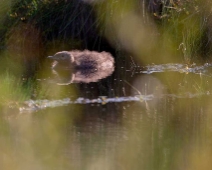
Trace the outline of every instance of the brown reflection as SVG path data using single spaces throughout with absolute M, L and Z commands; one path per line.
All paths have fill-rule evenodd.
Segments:
M 85 105 L 81 107 L 82 111 L 81 115 L 75 119 L 72 129 L 67 136 L 72 135 L 72 140 L 73 139 L 70 143 L 69 147 L 67 148 L 70 160 L 74 161 L 74 165 L 79 168 L 84 169 L 84 167 L 90 167 L 88 169 L 96 169 L 92 167 L 98 167 L 97 170 L 101 166 L 107 167 L 112 165 L 113 161 L 112 163 L 110 156 L 115 154 L 116 149 L 121 144 L 127 140 L 127 130 L 122 124 L 122 116 L 123 109 L 121 105 L 115 103 L 111 103 L 106 105 Z M 73 110 L 73 107 L 69 107 L 70 110 Z M 109 162 L 105 161 L 105 157 Z
M 99 53 L 99 52 L 85 50 L 83 51 L 64 51 L 56 53 L 54 56 L 49 56 L 48 58 L 55 60 L 54 61 L 52 65 L 53 72 L 56 76 L 56 80 L 59 85 L 67 85 L 73 83 L 78 83 L 82 82 L 85 83 L 96 82 L 112 74 L 114 70 L 114 60 L 110 53 L 104 52 Z

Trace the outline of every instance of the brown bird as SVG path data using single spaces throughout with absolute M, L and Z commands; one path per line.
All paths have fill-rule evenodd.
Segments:
M 99 70 L 100 69 L 102 70 L 115 67 L 114 66 L 114 60 L 111 54 L 107 52 L 102 52 L 90 51 L 86 50 L 82 51 L 74 50 L 76 51 L 64 51 L 58 52 L 54 55 L 52 56 L 48 56 L 48 58 L 55 60 L 53 63 L 52 68 L 54 69 L 61 68 L 70 69 L 68 68 L 79 69 L 95 69 Z
M 110 53 L 106 52 L 100 52 L 84 50 L 85 51 L 80 51 L 74 50 L 76 51 L 66 51 L 58 52 L 53 56 L 49 56 L 48 58 L 55 60 L 52 65 L 53 71 L 53 72 L 60 80 L 65 78 L 67 80 L 56 84 L 63 85 L 67 85 L 73 83 L 77 83 L 82 82 L 87 83 L 92 82 L 96 82 L 112 74 L 114 70 L 114 59 Z M 64 70 L 73 70 L 71 71 L 66 71 L 65 74 L 61 71 Z

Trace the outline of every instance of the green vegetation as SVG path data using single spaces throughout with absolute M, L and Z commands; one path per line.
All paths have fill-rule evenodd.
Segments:
M 128 15 L 127 13 L 134 10 L 140 10 L 139 14 L 135 14 L 135 17 L 140 17 L 140 22 L 146 21 L 149 16 L 143 13 L 147 11 L 138 1 L 132 1 L 130 5 L 126 1 L 113 3 L 113 0 L 95 4 L 92 7 L 79 1 L 63 1 L 52 0 L 54 1 L 26 0 L 22 1 L 18 0 L 11 1 L 10 10 L 8 10 L 8 3 L 3 5 L 8 11 L 6 16 L 4 16 L 3 24 L 0 29 L 1 37 L 5 37 L 4 41 L 0 43 L 5 44 L 10 37 L 11 32 L 22 23 L 26 24 L 27 23 L 32 27 L 40 32 L 42 41 L 49 48 L 60 46 L 61 49 L 68 49 L 81 48 L 84 39 L 88 45 L 90 41 L 99 41 L 93 36 L 102 35 L 106 35 L 108 39 L 111 39 L 110 35 L 115 37 L 118 40 L 112 39 L 111 41 L 112 45 L 116 40 L 121 41 L 117 31 L 115 36 L 108 27 L 117 27 L 113 29 L 121 29 L 112 22 L 121 23 L 124 15 Z M 154 30 L 155 34 L 159 33 L 160 35 L 159 40 L 155 40 L 156 37 L 152 37 L 156 42 L 156 47 L 151 47 L 157 50 L 166 51 L 167 46 L 170 54 L 176 57 L 183 56 L 182 61 L 189 63 L 200 60 L 203 58 L 209 58 L 211 49 L 210 34 L 210 26 L 206 20 L 210 20 L 210 12 L 207 8 L 207 3 L 209 6 L 211 2 L 205 1 L 205 4 L 198 1 L 160 1 L 162 2 L 155 5 L 158 11 L 151 11 L 150 16 L 156 21 L 158 30 L 155 30 L 155 25 L 151 25 L 151 30 Z M 148 26 L 138 24 L 134 27 L 143 27 L 143 32 L 147 31 Z M 96 11 L 97 21 L 94 20 L 94 11 Z M 89 20 L 90 25 L 84 24 Z M 161 42 L 165 46 L 158 46 Z M 130 26 L 133 28 L 134 23 Z M 162 8 L 160 10 L 161 3 L 162 4 Z M 100 29 L 98 32 L 96 28 Z M 142 38 L 142 31 L 141 33 L 141 40 Z M 129 36 L 133 37 L 131 34 Z
M 6 15 L 3 20 L 4 26 L 2 26 L 0 34 L 4 39 L 4 41 L 0 43 L 5 44 L 10 38 L 11 34 L 21 25 L 25 25 L 29 29 L 34 29 L 40 33 L 39 37 L 46 46 L 48 48 L 54 48 L 60 46 L 61 49 L 71 49 L 80 48 L 82 37 L 90 31 L 89 29 L 94 29 L 93 25 L 85 25 L 85 21 L 94 19 L 92 17 L 93 14 L 88 5 L 84 5 L 84 7 L 80 1 L 73 1 L 68 2 L 64 0 L 60 1 L 55 0 L 55 1 L 49 0 L 45 1 L 35 0 L 23 0 L 25 1 L 17 0 L 12 1 L 10 10 L 8 10 Z
M 199 4 L 202 2 L 196 1 L 182 1 L 177 4 L 175 3 L 171 3 L 163 8 L 163 12 L 161 16 L 160 15 L 162 26 L 162 30 L 164 33 L 165 39 L 170 39 L 170 42 L 174 43 L 174 49 L 178 49 L 181 53 L 184 58 L 184 62 L 189 63 L 211 57 L 210 56 L 211 46 L 210 38 L 207 32 L 210 26 L 206 21 L 206 20 L 210 19 L 209 14 L 205 11 L 204 7 Z
M 22 101 L 22 102 L 30 98 L 30 87 L 29 83 L 26 87 L 22 87 L 22 80 L 19 80 L 19 81 L 12 75 L 10 75 L 7 71 L 5 74 L 0 76 L 1 81 L 0 88 L 1 95 L 0 102 L 1 104 L 5 104 L 8 105 L 8 104 L 13 102 Z
M 211 56 L 211 37 L 210 22 L 205 22 L 211 18 L 210 10 L 207 6 L 212 4 L 205 0 L 203 4 L 199 1 L 171 1 L 154 4 L 157 11 L 152 11 L 147 15 L 147 7 L 141 6 L 141 1 L 132 1 L 130 4 L 125 1 L 116 1 L 116 3 L 112 0 L 94 4 L 85 4 L 79 1 L 51 1 L 47 0 L 43 1 L 37 0 L 14 0 L 5 2 L 4 0 L 3 7 L 0 11 L 0 19 L 3 24 L 0 27 L 1 44 L 2 46 L 1 61 L 2 65 L 0 69 L 2 77 L 6 77 L 7 83 L 15 81 L 19 82 L 24 75 L 33 75 L 36 70 L 41 67 L 40 62 L 46 56 L 62 49 L 67 50 L 84 47 L 92 42 L 98 43 L 98 35 L 107 37 L 108 41 L 116 48 L 123 49 L 133 54 L 133 58 L 138 58 L 143 64 L 156 63 L 163 63 L 179 61 L 184 63 L 191 64 L 194 62 L 209 60 Z M 13 87 L 13 85 L 6 87 L 8 88 Z M 9 73 L 5 74 L 6 69 Z M 17 85 L 18 88 L 23 85 Z
M 0 59 L 0 142 L 0 169 L 7 170 L 43 169 L 48 170 L 84 169 L 86 170 L 101 169 L 146 170 L 211 169 L 212 133 L 211 83 L 210 64 L 201 67 L 191 63 L 211 61 L 211 39 L 212 35 L 211 26 L 212 20 L 210 11 L 212 6 L 210 0 L 171 0 L 157 7 L 158 11 L 147 12 L 145 1 L 139 0 L 132 1 L 126 0 L 103 0 L 98 3 L 82 4 L 82 0 L 2 0 L 0 14 L 0 41 L 1 46 Z M 59 86 L 47 76 L 50 69 L 50 63 L 46 63 L 45 56 L 53 54 L 57 51 L 93 47 L 101 42 L 102 35 L 108 40 L 118 52 L 121 51 L 117 58 L 117 72 L 112 81 L 98 82 L 96 86 L 79 85 L 84 93 L 77 94 L 77 97 L 86 96 L 94 96 L 103 89 L 111 95 L 123 94 L 127 98 L 129 94 L 149 95 L 148 101 L 142 98 L 137 102 L 121 102 L 121 96 L 117 97 L 117 103 L 112 102 L 99 104 L 93 103 L 89 104 L 81 103 L 42 110 L 37 110 L 36 103 L 29 99 L 35 99 L 37 103 L 43 102 L 45 108 L 45 99 L 58 99 L 71 98 L 73 94 L 78 93 L 77 85 Z M 34 107 L 36 112 L 23 113 L 16 109 L 20 106 L 24 106 L 26 100 Z M 129 57 L 135 70 L 125 70 L 131 63 L 125 58 Z M 140 61 L 146 66 L 144 70 L 134 60 Z M 152 64 L 152 73 L 148 72 L 148 64 Z M 167 63 L 182 62 L 183 66 Z M 13 111 L 13 104 L 19 105 Z M 128 52 L 124 57 L 123 50 Z M 38 76 L 46 78 L 38 80 Z M 162 68 L 157 63 L 164 64 Z M 50 103 L 54 105 L 54 100 Z M 102 99 L 106 98 L 103 94 Z
M 25 75 L 35 72 L 40 65 L 42 58 L 59 50 L 81 48 L 83 43 L 88 44 L 97 37 L 97 34 L 106 36 L 109 41 L 116 49 L 117 45 L 133 54 L 144 63 L 159 63 L 179 61 L 185 63 L 192 64 L 193 62 L 209 60 L 211 55 L 210 24 L 207 20 L 210 20 L 210 9 L 206 6 L 210 6 L 210 2 L 206 1 L 202 3 L 198 1 L 175 1 L 165 2 L 161 1 L 161 4 L 154 4 L 157 11 L 151 11 L 148 16 L 146 10 L 140 3 L 140 1 L 133 1 L 130 3 L 118 1 L 114 4 L 113 0 L 103 2 L 90 5 L 77 1 L 67 1 L 47 0 L 43 1 L 37 0 L 14 0 L 12 1 L 4 1 L 0 13 L 1 26 L 0 27 L 1 45 L 2 45 L 0 74 L 3 81 L 1 88 L 5 94 L 9 91 L 14 88 L 14 82 L 18 82 L 15 87 L 18 94 L 9 94 L 13 96 L 19 96 L 21 101 L 25 95 L 30 98 L 32 90 L 25 90 L 24 95 L 21 95 L 23 87 L 21 80 Z M 3 97 L 7 101 L 14 97 Z M 87 20 L 90 20 L 89 25 L 85 24 Z M 46 92 L 40 92 L 44 97 Z M 94 13 L 95 11 L 96 21 L 94 21 Z M 5 86 L 5 84 L 10 84 L 11 81 L 11 85 Z M 17 97 L 13 98 L 19 100 Z

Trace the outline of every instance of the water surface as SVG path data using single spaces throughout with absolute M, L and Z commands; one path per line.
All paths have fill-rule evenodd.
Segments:
M 22 169 L 33 166 L 33 169 L 129 169 L 188 169 L 201 166 L 206 160 L 206 164 L 210 164 L 206 157 L 210 155 L 211 145 L 211 116 L 210 112 L 211 92 L 211 65 L 207 63 L 203 65 L 189 65 L 174 63 L 155 65 L 132 65 L 132 63 L 126 65 L 117 63 L 115 71 L 113 74 L 106 78 L 93 83 L 75 83 L 67 85 L 59 85 L 50 72 L 44 76 L 38 76 L 37 81 L 40 86 L 47 87 L 49 91 L 47 99 L 31 99 L 19 104 L 15 113 L 7 114 L 7 111 L 2 115 L 1 124 L 4 124 L 4 134 L 1 139 L 0 145 L 3 150 L 1 167 L 7 167 L 13 157 L 12 165 Z M 197 158 L 199 161 L 194 162 Z M 8 112 L 11 113 L 10 108 Z

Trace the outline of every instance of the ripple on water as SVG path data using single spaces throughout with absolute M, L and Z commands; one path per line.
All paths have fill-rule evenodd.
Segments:
M 210 91 L 206 90 L 204 91 L 197 91 L 195 92 L 183 91 L 178 94 L 165 92 L 165 91 L 156 95 L 156 94 L 150 92 L 149 94 L 143 95 L 143 93 L 139 93 L 139 95 L 134 95 L 114 97 L 100 96 L 96 98 L 92 99 L 84 97 L 79 97 L 75 100 L 71 100 L 70 98 L 65 98 L 58 100 L 29 100 L 22 103 L 18 105 L 20 112 L 31 112 L 47 108 L 51 108 L 64 106 L 74 104 L 104 104 L 111 103 L 132 102 L 153 101 L 162 98 L 166 97 L 177 98 L 193 98 L 205 95 L 209 95 Z M 210 77 L 210 72 L 211 64 L 207 63 L 201 66 L 197 66 L 196 64 L 193 64 L 189 66 L 186 64 L 175 64 L 171 63 L 171 64 L 152 65 L 142 66 L 144 67 L 139 67 L 139 72 L 141 75 L 144 74 L 151 74 L 157 72 L 171 72 L 188 73 L 201 74 L 206 75 Z M 150 82 L 154 85 L 155 85 L 155 82 Z M 127 81 L 123 80 L 123 84 Z M 114 81 L 117 79 L 115 78 L 112 80 Z M 39 81 L 43 81 L 41 80 L 39 79 Z M 142 78 L 142 82 L 144 81 Z
M 166 71 L 172 72 L 189 73 L 194 73 L 196 74 L 205 73 L 207 72 L 207 68 L 211 67 L 212 64 L 206 63 L 205 64 L 201 66 L 197 66 L 196 64 L 193 64 L 189 66 L 186 64 L 170 63 L 168 64 L 152 65 L 144 66 L 141 70 L 140 68 L 140 73 L 151 74 L 157 72 L 168 72 Z

